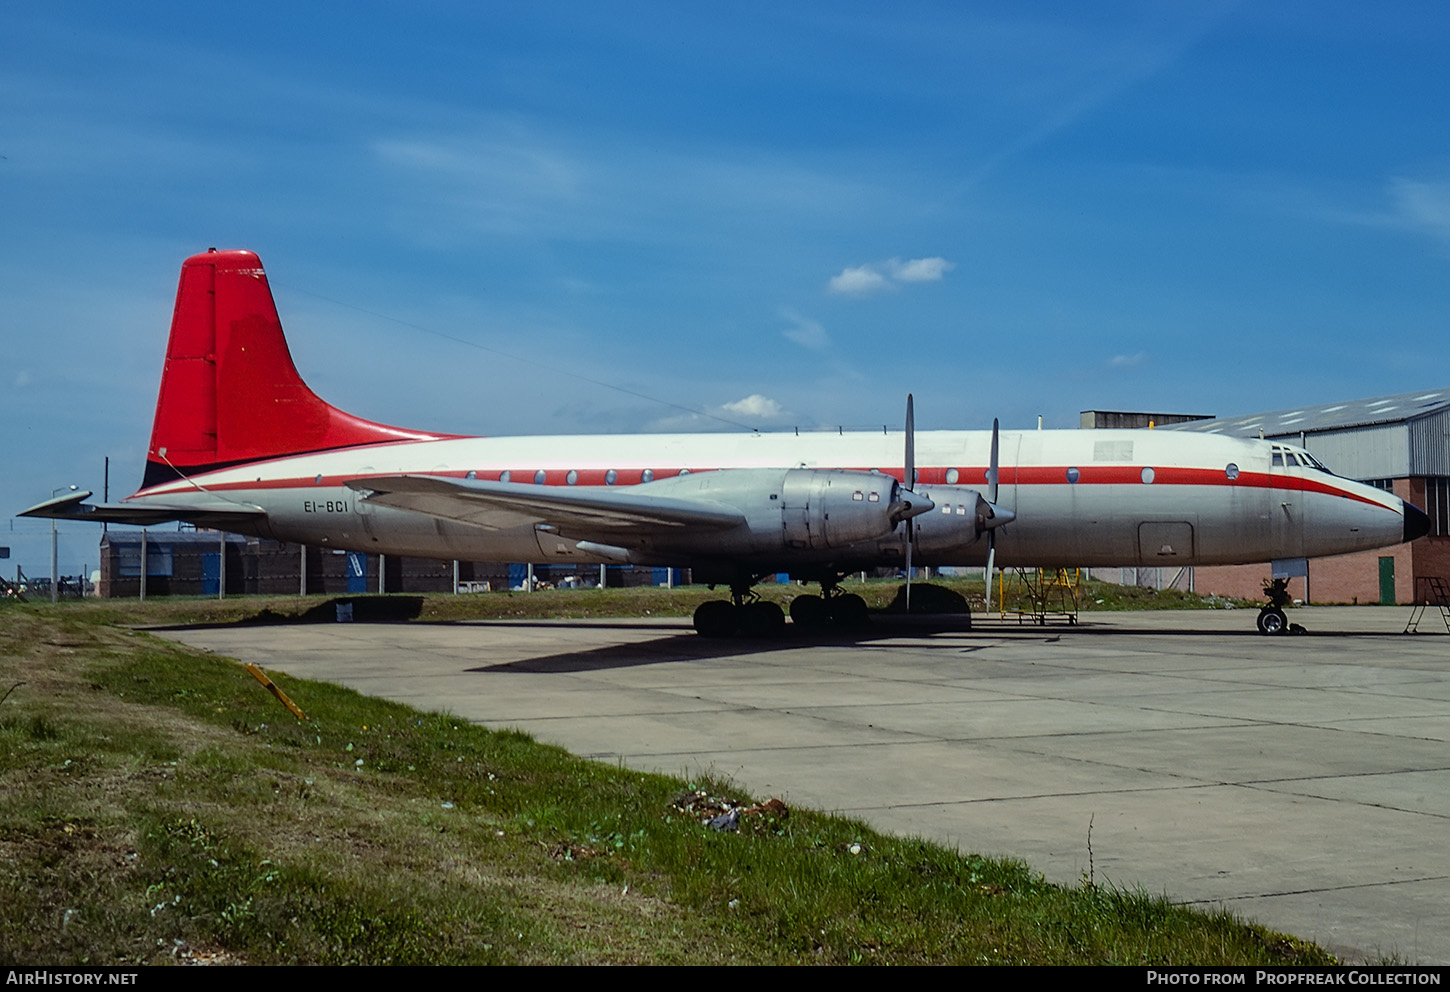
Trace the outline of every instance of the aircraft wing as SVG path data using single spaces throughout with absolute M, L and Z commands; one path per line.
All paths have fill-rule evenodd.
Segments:
M 229 526 L 265 517 L 265 512 L 260 506 L 217 499 L 187 504 L 165 504 L 152 501 L 114 504 L 88 504 L 83 502 L 94 494 L 89 491 L 79 491 L 49 500 L 21 512 L 18 516 L 149 526 L 172 521 L 182 521 L 204 527 L 225 529 Z
M 617 489 L 582 489 L 417 475 L 352 480 L 346 485 L 364 494 L 365 501 L 497 530 L 531 523 L 552 525 L 562 533 L 578 538 L 607 537 L 615 539 L 631 536 L 676 532 L 681 529 L 726 530 L 745 523 L 745 518 L 736 508 L 712 501 L 649 494 L 634 486 Z

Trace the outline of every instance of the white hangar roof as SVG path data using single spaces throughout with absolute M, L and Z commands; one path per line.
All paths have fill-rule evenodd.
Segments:
M 1371 398 L 1169 425 L 1160 429 L 1279 439 L 1302 444 L 1335 472 L 1353 479 L 1379 480 L 1417 476 L 1450 476 L 1450 387 Z
M 1194 421 L 1181 424 L 1165 425 L 1160 429 L 1223 434 L 1233 436 L 1286 438 L 1306 434 L 1404 422 L 1450 409 L 1450 387 L 1365 399 L 1338 402 L 1237 416 Z

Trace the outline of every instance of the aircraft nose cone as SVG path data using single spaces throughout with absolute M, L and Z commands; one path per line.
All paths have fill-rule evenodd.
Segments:
M 1407 542 L 1412 541 L 1429 533 L 1431 528 L 1430 520 L 1427 514 L 1415 506 L 1409 503 L 1404 503 L 1404 535 L 1403 540 Z

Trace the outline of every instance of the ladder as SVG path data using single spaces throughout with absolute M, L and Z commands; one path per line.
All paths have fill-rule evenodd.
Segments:
M 1437 609 L 1449 633 L 1450 631 L 1450 592 L 1443 578 L 1436 576 L 1420 576 L 1415 579 L 1417 593 L 1411 615 L 1403 633 L 1418 633 L 1418 626 L 1426 610 L 1432 607 Z
M 1015 576 L 1013 588 L 1009 590 L 1005 586 L 1006 570 L 1002 571 L 999 583 L 999 608 L 1004 619 L 1010 614 L 1015 616 L 1020 624 L 1030 622 L 1045 626 L 1049 622 L 1077 623 L 1080 597 L 1081 569 L 1036 569 L 1014 568 Z M 1024 604 L 1009 610 L 1005 605 L 1009 597 Z

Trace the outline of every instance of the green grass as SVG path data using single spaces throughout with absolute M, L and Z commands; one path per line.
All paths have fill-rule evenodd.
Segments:
M 0 608 L 0 695 L 21 681 L 0 708 L 0 958 L 12 963 L 162 963 L 190 958 L 235 963 L 918 963 L 1319 964 L 1332 960 L 1318 947 L 1218 914 L 1185 909 L 1144 893 L 1098 885 L 1054 886 L 1021 862 L 986 859 L 918 839 L 883 836 L 856 822 L 801 809 L 746 815 L 739 833 L 709 831 L 696 818 L 694 792 L 742 804 L 749 799 L 727 782 L 688 782 L 579 759 L 516 732 L 492 732 L 444 714 L 424 713 L 331 685 L 271 676 L 310 716 L 298 722 L 237 664 L 112 625 L 115 619 L 158 619 L 204 607 L 197 602 L 155 604 L 134 613 L 117 604 Z M 228 600 L 234 619 L 245 601 Z
M 575 619 L 621 617 L 689 617 L 703 601 L 728 597 L 728 590 L 693 586 L 671 589 L 648 587 L 494 592 L 463 595 L 439 593 L 403 595 L 422 602 L 418 619 L 427 621 L 475 619 Z M 295 617 L 311 609 L 325 613 L 331 600 L 375 599 L 381 597 L 336 595 L 331 597 L 263 596 L 232 596 L 225 599 L 190 597 L 152 598 L 143 603 L 132 600 L 96 600 L 63 602 L 57 609 L 82 611 L 88 618 L 119 624 L 181 624 L 250 621 L 266 611 L 280 618 Z M 1258 608 L 1259 603 L 1093 581 L 1081 583 L 1079 607 L 1082 612 L 1160 609 Z M 885 610 L 899 594 L 900 580 L 874 580 L 863 583 L 848 581 L 841 589 L 861 595 L 872 610 Z M 981 579 L 933 579 L 931 583 L 962 595 L 976 612 L 984 607 L 984 586 Z M 759 596 L 786 605 L 798 594 L 819 592 L 817 587 L 771 584 L 754 587 Z M 1026 598 L 1008 587 L 1007 608 L 1027 607 Z

